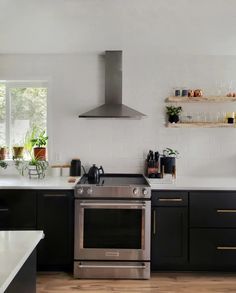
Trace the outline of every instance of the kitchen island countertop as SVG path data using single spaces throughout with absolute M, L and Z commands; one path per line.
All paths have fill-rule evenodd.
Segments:
M 26 261 L 36 247 L 39 242 L 44 236 L 43 231 L 0 231 L 0 293 L 4 292 Z
M 62 190 L 73 189 L 80 178 L 81 177 L 73 177 L 76 179 L 75 182 L 69 183 L 68 181 L 68 177 L 52 177 L 48 176 L 43 179 L 29 179 L 29 178 L 18 175 L 2 175 L 4 176 L 0 176 L 0 189 L 60 189 Z

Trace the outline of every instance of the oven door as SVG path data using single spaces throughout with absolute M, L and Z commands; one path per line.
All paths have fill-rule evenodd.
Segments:
M 87 200 L 75 199 L 75 260 L 142 260 L 140 261 L 150 260 L 150 201 L 146 200 Z

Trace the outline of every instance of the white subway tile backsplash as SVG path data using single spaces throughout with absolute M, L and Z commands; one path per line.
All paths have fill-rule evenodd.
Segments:
M 180 151 L 180 157 L 177 162 L 177 174 L 189 175 L 208 174 L 236 175 L 236 129 L 170 129 L 165 127 L 165 98 L 173 92 L 172 88 L 176 86 L 185 86 L 191 88 L 203 88 L 204 92 L 212 95 L 217 93 L 217 83 L 232 81 L 232 87 L 236 92 L 236 81 L 234 77 L 236 65 L 236 56 L 212 56 L 208 55 L 190 56 L 161 55 L 153 51 L 126 51 L 124 61 L 123 89 L 123 103 L 149 115 L 141 120 L 95 119 L 78 119 L 79 114 L 103 103 L 104 97 L 104 69 L 97 57 L 98 52 L 88 54 L 40 55 L 40 59 L 32 55 L 0 55 L 0 62 L 4 65 L 0 69 L 0 77 L 3 79 L 12 75 L 37 79 L 37 76 L 51 77 L 48 112 L 49 122 L 49 142 L 50 148 L 49 157 L 53 159 L 53 153 L 59 153 L 62 161 L 68 162 L 75 157 L 80 157 L 83 164 L 88 166 L 93 163 L 104 166 L 106 172 L 144 172 L 144 161 L 149 149 L 162 151 L 166 146 Z M 202 104 L 183 104 L 184 111 L 190 113 L 209 112 L 213 113 L 220 112 L 236 111 L 236 103 L 221 103 L 217 104 L 206 103 Z M 66 73 L 66 78 L 63 78 L 62 71 Z

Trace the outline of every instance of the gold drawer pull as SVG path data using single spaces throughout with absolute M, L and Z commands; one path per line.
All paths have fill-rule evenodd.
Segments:
M 236 250 L 236 246 L 217 246 L 217 250 Z
M 52 197 L 67 197 L 68 195 L 69 194 L 60 193 L 62 194 L 58 193 L 60 194 L 55 194 L 51 193 L 53 194 L 43 194 L 43 197 L 49 198 Z
M 236 209 L 217 209 L 217 213 L 236 213 Z
M 156 210 L 153 210 L 153 235 L 156 235 Z
M 181 198 L 159 198 L 158 201 L 163 202 L 181 202 L 184 200 Z

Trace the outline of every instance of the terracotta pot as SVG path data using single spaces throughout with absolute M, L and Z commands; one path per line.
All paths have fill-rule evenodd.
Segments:
M 35 159 L 39 160 L 43 160 L 46 161 L 46 148 L 44 147 L 35 147 L 34 150 L 34 155 Z
M 196 89 L 194 92 L 194 97 L 202 97 L 203 95 L 203 91 L 200 89 Z
M 6 148 L 2 147 L 0 149 L 0 160 L 5 160 L 6 156 Z
M 16 159 L 23 158 L 23 155 L 24 147 L 20 146 L 18 147 L 13 147 L 13 159 Z

